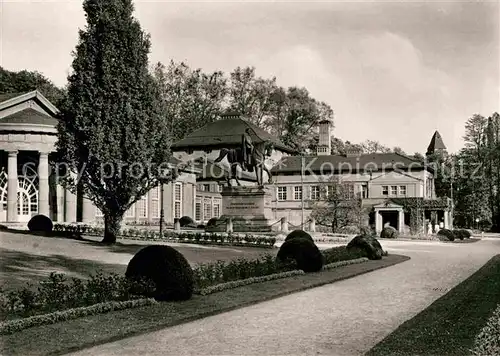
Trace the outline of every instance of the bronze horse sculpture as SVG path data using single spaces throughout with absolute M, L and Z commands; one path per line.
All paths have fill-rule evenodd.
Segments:
M 234 178 L 238 186 L 242 186 L 237 177 L 237 167 L 239 166 L 244 171 L 251 172 L 255 169 L 257 181 L 257 185 L 262 188 L 263 184 L 263 172 L 265 171 L 269 177 L 268 182 L 272 184 L 272 178 L 271 173 L 265 165 L 265 158 L 271 156 L 273 149 L 273 144 L 267 140 L 259 143 L 252 143 L 253 147 L 249 153 L 245 153 L 245 146 L 241 147 L 228 149 L 226 148 L 221 149 L 219 156 L 214 162 L 218 163 L 227 156 L 230 167 L 230 172 L 228 178 L 228 185 L 232 187 L 231 179 Z

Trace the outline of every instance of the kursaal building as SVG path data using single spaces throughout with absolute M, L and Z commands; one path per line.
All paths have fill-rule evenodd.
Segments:
M 388 224 L 403 233 L 411 222 L 406 202 L 420 201 L 425 224 L 439 224 L 445 228 L 452 226 L 451 205 L 449 200 L 436 197 L 434 186 L 434 173 L 432 169 L 408 157 L 394 153 L 378 154 L 363 154 L 356 151 L 346 152 L 342 155 L 331 155 L 331 122 L 324 121 L 319 124 L 319 141 L 316 153 L 304 156 L 287 154 L 286 146 L 282 147 L 284 153 L 271 158 L 268 162 L 274 181 L 265 185 L 273 191 L 272 203 L 273 217 L 277 220 L 285 217 L 293 227 L 301 225 L 322 198 L 321 192 L 327 190 L 332 175 L 338 182 L 349 183 L 350 194 L 361 199 L 366 214 L 361 223 L 373 225 L 379 231 Z M 102 221 L 102 213 L 85 196 L 84 192 L 73 194 L 59 185 L 50 164 L 55 160 L 55 146 L 57 138 L 57 108 L 38 91 L 26 93 L 0 94 L 0 223 L 25 225 L 33 215 L 40 214 L 48 215 L 55 222 L 77 222 L 90 223 Z M 188 140 L 177 143 L 178 151 L 172 159 L 172 165 L 177 165 L 181 161 L 190 160 L 194 163 L 182 172 L 176 181 L 165 185 L 162 200 L 160 187 L 156 187 L 134 204 L 125 214 L 124 222 L 156 225 L 160 217 L 160 205 L 163 200 L 166 223 L 172 223 L 176 217 L 189 216 L 198 223 L 205 223 L 211 218 L 220 216 L 222 209 L 221 191 L 228 181 L 227 161 L 220 166 L 213 162 L 222 147 L 204 137 L 198 138 L 195 131 Z M 217 135 L 233 135 L 235 140 L 239 139 L 235 133 L 237 126 L 252 127 L 257 136 L 269 136 L 264 131 L 239 117 L 230 117 L 231 125 L 222 130 L 220 122 L 214 123 Z M 427 153 L 444 153 L 446 149 L 440 135 L 436 131 L 428 148 Z M 252 173 L 240 171 L 239 178 L 243 185 L 254 185 L 255 179 Z M 208 142 L 214 149 L 203 151 Z

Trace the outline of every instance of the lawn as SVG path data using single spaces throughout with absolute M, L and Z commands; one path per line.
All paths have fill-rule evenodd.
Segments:
M 355 264 L 320 272 L 248 285 L 223 291 L 205 296 L 195 295 L 190 300 L 178 303 L 170 302 L 160 303 L 156 305 L 125 310 L 85 317 L 60 323 L 30 328 L 0 338 L 0 353 L 7 355 L 60 355 L 73 351 L 156 330 L 261 302 L 296 292 L 330 283 L 407 261 L 409 257 L 397 255 L 390 255 L 380 260 L 369 261 L 359 264 Z
M 500 254 L 493 258 L 474 274 L 413 318 L 403 324 L 391 334 L 383 340 L 366 354 L 371 356 L 394 355 L 463 355 L 470 354 L 469 350 L 473 347 L 475 338 L 485 324 L 492 313 L 500 303 Z
M 119 240 L 116 245 L 109 246 L 100 244 L 97 238 L 91 237 L 84 241 L 36 236 L 26 234 L 7 232 L 0 232 L 0 284 L 6 289 L 17 289 L 25 286 L 27 282 L 35 284 L 44 279 L 53 271 L 64 273 L 70 277 L 85 278 L 98 272 L 124 274 L 128 263 L 135 253 L 147 245 L 160 242 L 155 242 L 131 240 Z M 254 258 L 262 254 L 269 253 L 276 254 L 278 249 L 197 245 L 177 243 L 167 243 L 182 253 L 192 265 L 219 260 L 231 260 L 239 257 Z

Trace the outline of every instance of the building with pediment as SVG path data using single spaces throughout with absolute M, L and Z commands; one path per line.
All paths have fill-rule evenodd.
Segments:
M 55 155 L 57 136 L 57 108 L 37 90 L 25 93 L 0 94 L 0 223 L 24 226 L 35 214 L 43 214 L 50 217 L 55 222 L 78 222 L 91 223 L 103 220 L 103 215 L 90 200 L 86 199 L 84 192 L 72 193 L 58 184 L 54 167 L 57 159 Z M 217 205 L 217 192 L 207 199 L 208 192 L 202 192 L 197 198 L 197 176 L 201 172 L 194 168 L 183 170 L 177 180 L 164 186 L 163 202 L 166 222 L 173 223 L 174 219 L 184 216 L 195 216 L 197 203 L 200 199 L 204 204 L 202 208 L 204 214 L 199 222 L 204 223 L 211 217 L 216 216 L 221 209 Z M 156 187 L 146 194 L 125 213 L 124 222 L 143 224 L 155 224 L 159 222 L 160 214 L 160 187 Z M 171 166 L 177 165 L 180 161 L 172 157 Z

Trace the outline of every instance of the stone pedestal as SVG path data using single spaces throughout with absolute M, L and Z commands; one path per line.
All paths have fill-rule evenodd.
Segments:
M 222 194 L 222 214 L 220 218 L 221 221 L 232 221 L 232 228 L 234 232 L 270 232 L 273 221 L 272 204 L 272 194 L 271 189 L 264 187 L 265 188 L 241 186 L 243 187 L 224 187 Z M 225 223 L 218 226 L 212 227 L 206 231 L 226 231 Z

